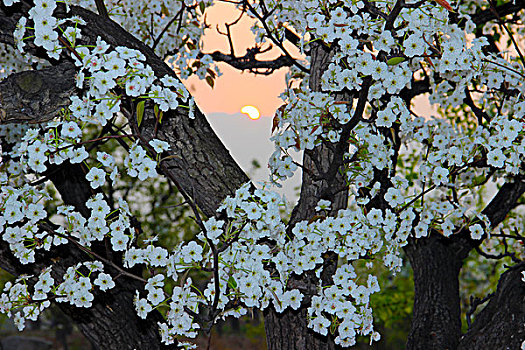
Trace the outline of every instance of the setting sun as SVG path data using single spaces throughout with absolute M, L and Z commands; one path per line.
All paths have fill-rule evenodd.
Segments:
M 256 107 L 250 105 L 246 105 L 241 108 L 241 112 L 247 115 L 250 119 L 255 120 L 260 118 L 260 113 Z

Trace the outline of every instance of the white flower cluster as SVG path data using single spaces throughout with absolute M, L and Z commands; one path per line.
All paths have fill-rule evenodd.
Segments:
M 150 244 L 143 248 L 130 247 L 129 242 L 134 239 L 130 234 L 129 212 L 125 202 L 120 201 L 120 214 L 109 222 L 110 209 L 100 194 L 93 197 L 86 203 L 92 214 L 87 220 L 67 206 L 59 207 L 59 213 L 64 216 L 66 225 L 57 230 L 56 234 L 46 233 L 34 242 L 42 249 L 50 249 L 53 244 L 62 244 L 74 238 L 85 247 L 108 236 L 115 251 L 124 251 L 124 266 L 129 267 L 142 264 L 150 268 L 166 269 L 164 273 L 157 273 L 148 279 L 144 292 L 137 291 L 135 305 L 138 315 L 145 318 L 149 312 L 160 305 L 170 306 L 166 323 L 160 324 L 163 340 L 169 344 L 177 336 L 195 336 L 198 326 L 185 308 L 198 312 L 199 304 L 212 305 L 217 292 L 220 292 L 217 306 L 223 316 L 241 316 L 247 311 L 243 307 L 267 307 L 271 302 L 279 313 L 289 307 L 296 309 L 302 305 L 303 293 L 297 289 L 288 289 L 287 284 L 291 277 L 313 269 L 319 275 L 322 271 L 322 257 L 325 252 L 336 251 L 347 263 L 339 267 L 333 287 L 318 287 L 318 294 L 310 311 L 311 319 L 309 326 L 323 335 L 336 324 L 339 328 L 337 342 L 343 345 L 354 344 L 356 335 L 373 333 L 369 296 L 380 289 L 374 276 L 357 276 L 350 262 L 364 256 L 372 256 L 381 251 L 386 253 L 385 263 L 392 265 L 392 261 L 400 262 L 391 248 L 382 251 L 384 230 L 396 231 L 393 218 L 386 224 L 380 223 L 379 214 L 372 212 L 367 215 L 353 213 L 349 210 L 341 211 L 337 217 L 297 224 L 293 231 L 294 237 L 289 242 L 279 212 L 283 200 L 275 193 L 259 188 L 252 195 L 248 183 L 236 192 L 236 197 L 226 199 L 220 210 L 227 211 L 230 223 L 212 218 L 205 223 L 206 230 L 199 234 L 200 243 L 195 241 L 179 245 L 169 253 L 166 249 Z M 89 307 L 93 299 L 93 284 L 103 291 L 115 286 L 110 276 L 102 271 L 103 265 L 97 261 L 71 266 L 58 285 L 48 271 L 40 277 L 32 293 L 24 283 L 11 284 L 2 296 L 3 311 L 14 316 L 20 324 L 48 305 L 36 301 L 47 300 L 52 293 L 58 302 L 68 302 L 78 307 Z M 184 287 L 175 287 L 170 295 L 165 290 L 165 277 L 175 281 L 189 269 L 208 267 L 212 264 L 209 241 L 221 250 L 219 262 L 220 290 L 216 292 L 213 278 L 200 297 L 194 291 L 189 279 Z M 20 201 L 19 195 L 10 194 L 5 203 L 13 212 L 6 231 L 10 233 L 14 230 L 12 224 L 22 221 L 28 214 L 11 203 Z M 4 239 L 16 241 L 24 249 L 34 253 L 35 246 L 28 243 L 35 233 L 21 235 L 17 233 L 10 237 L 6 234 Z M 31 311 L 17 311 L 21 300 L 33 300 Z M 225 309 L 229 301 L 235 301 L 243 308 Z M 44 215 L 35 210 L 35 216 L 30 219 L 37 223 Z M 357 283 L 365 277 L 366 284 Z M 329 202 L 320 204 L 329 207 Z M 92 282 L 94 272 L 97 278 Z M 397 244 L 393 241 L 386 244 Z
M 110 275 L 103 272 L 103 263 L 96 261 L 82 263 L 69 267 L 64 275 L 62 283 L 56 283 L 53 277 L 51 268 L 47 268 L 36 278 L 27 275 L 19 277 L 15 283 L 7 282 L 0 297 L 0 312 L 6 313 L 9 317 L 13 317 L 15 323 L 19 330 L 25 329 L 25 320 L 36 321 L 41 312 L 50 306 L 50 301 L 53 300 L 57 302 L 66 302 L 77 307 L 91 307 L 94 297 L 93 293 L 94 289 L 93 284 L 101 291 L 106 291 L 114 287 L 115 283 Z M 28 285 L 28 280 L 36 280 L 31 292 Z M 92 280 L 96 274 L 96 279 Z
M 165 76 L 157 83 L 157 78 L 150 66 L 144 63 L 145 57 L 139 51 L 122 47 L 118 47 L 108 52 L 110 46 L 99 38 L 93 51 L 86 47 L 76 47 L 78 54 L 82 57 L 81 61 L 77 59 L 76 64 L 79 68 L 76 82 L 78 88 L 83 88 L 86 80 L 89 84 L 89 88 L 82 99 L 72 96 L 72 103 L 69 108 L 75 118 L 104 125 L 120 108 L 120 97 L 111 90 L 119 87 L 126 90 L 126 96 L 152 99 L 163 112 L 169 109 L 175 109 L 179 106 L 178 97 L 186 101 L 189 97 L 189 93 L 181 82 L 173 77 Z M 90 78 L 84 77 L 87 72 Z

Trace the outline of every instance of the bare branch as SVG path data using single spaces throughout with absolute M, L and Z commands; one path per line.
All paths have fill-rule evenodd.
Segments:
M 294 65 L 293 59 L 283 55 L 273 60 L 257 60 L 255 56 L 263 52 L 258 46 L 254 48 L 248 49 L 245 55 L 241 57 L 236 57 L 232 55 L 227 55 L 218 51 L 216 51 L 210 54 L 213 59 L 217 62 L 224 62 L 237 69 L 242 70 L 248 70 L 255 74 L 268 75 L 274 72 L 274 71 L 283 67 L 289 67 Z
M 297 67 L 302 71 L 308 73 L 309 69 L 300 64 L 297 60 L 292 57 L 284 47 L 281 41 L 274 37 L 264 18 L 258 13 L 248 1 L 243 2 L 247 6 L 250 11 L 261 23 L 266 31 L 266 33 L 272 42 L 277 46 L 278 46 L 288 59 L 292 60 L 293 64 Z
M 176 20 L 179 19 L 179 25 L 182 18 L 182 16 L 186 7 L 185 3 L 181 1 L 181 8 L 166 25 L 163 29 L 155 39 L 152 46 L 152 50 L 155 50 L 156 47 L 159 43 L 162 37 Z
M 517 0 L 515 1 L 510 1 L 502 5 L 494 7 L 495 11 L 491 8 L 481 11 L 476 14 L 470 16 L 472 20 L 476 25 L 481 25 L 497 18 L 498 15 L 502 17 L 511 14 L 516 13 L 525 8 L 525 0 Z

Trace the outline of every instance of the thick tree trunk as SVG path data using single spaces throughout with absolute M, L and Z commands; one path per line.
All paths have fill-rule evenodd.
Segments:
M 296 311 L 288 309 L 282 313 L 278 313 L 272 308 L 265 311 L 265 326 L 268 348 L 272 350 L 290 350 L 294 349 L 309 350 L 332 349 L 336 348 L 332 337 L 320 336 L 307 327 L 308 321 L 306 309 L 311 296 L 316 293 L 319 281 L 312 272 L 299 276 L 292 277 L 288 283 L 289 287 L 299 289 L 306 297 L 301 308 Z M 320 199 L 329 199 L 332 203 L 330 216 L 334 214 L 339 210 L 347 207 L 348 193 L 345 189 L 345 181 L 338 171 L 335 176 L 328 179 L 322 179 L 314 178 L 322 171 L 327 171 L 334 163 L 341 164 L 344 152 L 334 154 L 333 149 L 321 144 L 314 149 L 305 151 L 303 159 L 303 169 L 301 191 L 299 201 L 292 213 L 288 228 L 288 234 L 291 235 L 291 231 L 295 224 L 303 220 L 308 220 L 315 215 L 315 207 Z M 320 82 L 322 74 L 328 65 L 331 53 L 323 46 L 313 43 L 312 48 L 310 87 L 311 91 L 320 91 Z M 330 258 L 325 260 L 321 278 L 323 284 L 329 283 L 337 263 L 336 259 Z M 316 169 L 319 165 L 323 169 Z
M 286 311 L 280 314 L 276 312 L 272 309 L 268 310 L 264 313 L 265 319 L 265 327 L 267 338 L 268 350 L 291 350 L 296 349 L 307 350 L 330 350 L 335 349 L 335 345 L 328 337 L 324 337 L 311 331 L 307 327 L 308 318 L 306 308 L 301 308 L 300 310 L 294 311 Z
M 522 344 L 525 340 L 525 282 L 522 281 L 522 272 L 525 271 L 525 263 L 521 263 L 511 268 L 501 276 L 496 291 L 485 308 L 484 308 L 475 316 L 475 320 L 468 332 L 462 337 L 459 343 L 458 349 L 463 350 L 483 350 L 506 349 L 520 349 Z
M 413 350 L 418 349 L 426 350 L 431 349 L 456 349 L 461 332 L 459 289 L 459 282 L 458 278 L 462 262 L 458 257 L 447 239 L 434 234 L 427 238 L 411 241 L 405 250 L 407 254 L 414 273 L 415 296 L 412 325 L 407 344 L 407 349 Z
M 95 296 L 95 301 L 93 306 L 85 311 L 67 304 L 59 304 L 62 310 L 73 319 L 84 335 L 91 343 L 94 349 L 100 350 L 113 349 L 117 350 L 146 349 L 150 350 L 165 349 L 177 349 L 176 345 L 166 346 L 161 343 L 157 322 L 163 322 L 163 316 L 157 311 L 151 313 L 145 321 L 137 316 L 133 303 L 136 290 L 144 289 L 139 283 L 121 278 L 120 282 L 111 292 Z

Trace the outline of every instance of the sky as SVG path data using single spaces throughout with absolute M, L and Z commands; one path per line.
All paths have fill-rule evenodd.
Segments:
M 219 67 L 223 75 L 216 79 L 213 90 L 205 81 L 192 77 L 184 82 L 187 87 L 194 97 L 197 104 L 206 116 L 209 122 L 233 157 L 250 177 L 255 182 L 268 180 L 269 172 L 267 168 L 268 159 L 275 148 L 270 140 L 272 122 L 276 109 L 284 103 L 278 96 L 285 88 L 285 80 L 286 68 L 279 69 L 269 76 L 257 75 L 247 72 L 242 72 L 223 63 L 219 63 Z M 239 13 L 231 3 L 218 3 L 207 11 L 206 19 L 213 29 L 207 30 L 204 40 L 204 52 L 209 53 L 218 50 L 224 53 L 229 53 L 230 48 L 226 37 L 218 33 L 215 28 L 218 24 L 221 31 L 225 32 L 224 23 L 233 22 Z M 254 37 L 250 30 L 251 22 L 248 18 L 243 18 L 240 22 L 231 28 L 235 55 L 240 56 L 245 54 L 247 48 L 254 47 Z M 292 179 L 286 181 L 278 192 L 285 194 L 288 200 L 294 201 L 298 193 L 296 189 L 300 182 L 300 169 Z M 252 120 L 246 115 L 239 112 L 244 105 L 253 105 L 261 112 L 261 117 L 256 120 Z M 261 55 L 260 59 L 269 59 L 280 55 L 280 50 L 273 49 L 269 52 Z M 296 57 L 299 57 L 299 51 L 290 45 L 286 48 Z M 252 162 L 255 158 L 262 167 L 254 172 Z M 300 155 L 296 155 L 296 160 L 300 162 Z

